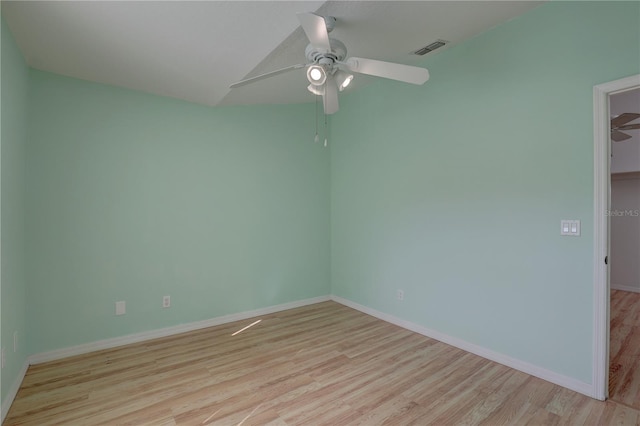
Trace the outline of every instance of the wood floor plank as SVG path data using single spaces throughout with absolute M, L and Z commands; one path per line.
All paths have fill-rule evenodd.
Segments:
M 464 425 L 487 424 L 639 424 L 640 410 L 614 402 L 600 402 L 374 318 L 333 302 L 317 304 L 182 334 L 78 356 L 30 367 L 4 425 L 192 425 L 265 425 L 280 426 L 303 425 L 408 425 L 449 424 Z M 623 339 L 635 339 L 628 317 L 640 318 L 640 310 L 622 297 L 614 302 L 626 314 L 614 320 L 621 328 L 621 344 L 616 363 L 636 355 Z M 635 371 L 621 367 L 621 389 L 629 389 L 637 379 Z M 236 335 L 232 334 L 259 319 L 259 323 Z
M 617 290 L 611 290 L 610 317 L 610 366 L 609 395 L 610 399 L 640 410 L 640 293 L 636 293 Z

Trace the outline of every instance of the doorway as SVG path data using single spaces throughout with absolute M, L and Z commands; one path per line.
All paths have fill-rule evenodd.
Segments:
M 610 357 L 608 389 L 611 400 L 640 409 L 640 326 L 640 245 L 640 88 L 609 95 L 611 123 L 611 179 L 610 194 L 611 204 L 609 213 L 610 233 L 610 340 L 609 351 Z
M 610 218 L 609 213 L 611 206 L 611 176 L 610 161 L 611 157 L 610 128 L 610 96 L 640 88 L 640 74 L 595 86 L 593 90 L 594 108 L 594 263 L 594 282 L 593 365 L 592 377 L 593 389 L 593 397 L 604 401 L 608 396 L 609 373 L 610 281 L 610 269 L 608 265 L 608 257 L 610 253 Z

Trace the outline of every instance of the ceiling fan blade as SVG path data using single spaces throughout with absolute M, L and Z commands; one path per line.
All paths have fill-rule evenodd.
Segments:
M 297 69 L 305 68 L 309 64 L 297 64 L 292 66 L 291 66 L 263 74 L 250 78 L 240 81 L 230 85 L 230 88 L 236 88 L 248 84 L 277 75 Z
M 338 111 L 339 107 L 338 94 L 338 88 L 334 77 L 332 76 L 326 79 L 327 80 L 324 86 L 323 103 L 324 110 L 325 114 L 329 115 L 334 113 Z
M 640 124 L 632 124 L 628 125 L 625 125 L 617 127 L 616 126 L 616 130 L 627 130 L 640 129 Z
M 429 73 L 427 69 L 418 67 L 388 62 L 363 58 L 351 57 L 343 64 L 351 71 L 364 74 L 387 78 L 413 84 L 420 85 L 424 84 L 429 78 Z
M 611 120 L 611 127 L 618 127 L 623 125 L 638 118 L 640 118 L 640 114 L 636 113 L 624 113 L 619 115 Z
M 612 130 L 611 135 L 611 139 L 616 142 L 622 141 L 625 140 L 632 138 L 632 136 L 626 134 L 616 130 Z
M 304 31 L 312 46 L 318 49 L 323 49 L 330 53 L 331 49 L 330 43 L 324 17 L 311 13 L 305 12 L 303 13 L 298 13 L 297 16 Z

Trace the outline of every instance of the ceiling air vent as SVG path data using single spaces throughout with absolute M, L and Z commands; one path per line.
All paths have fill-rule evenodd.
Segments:
M 443 46 L 448 42 L 444 40 L 436 40 L 436 41 L 414 52 L 413 53 L 413 54 L 422 56 L 439 48 Z

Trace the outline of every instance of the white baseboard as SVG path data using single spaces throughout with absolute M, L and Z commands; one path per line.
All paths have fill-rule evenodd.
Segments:
M 296 301 L 253 310 L 218 317 L 206 320 L 183 324 L 166 328 L 137 333 L 119 337 L 107 339 L 32 355 L 29 358 L 29 364 L 37 364 L 60 359 L 68 357 L 140 342 L 182 333 L 232 322 L 300 307 L 330 300 L 330 296 L 322 296 L 313 298 Z
M 629 292 L 633 292 L 640 293 L 640 286 L 639 286 L 619 285 L 611 283 L 611 289 L 616 290 L 620 290 Z
M 558 385 L 569 389 L 593 398 L 594 396 L 594 389 L 593 385 L 557 373 L 520 360 L 485 348 L 445 334 L 376 310 L 351 301 L 338 296 L 332 295 L 331 299 L 339 303 L 398 326 L 450 345 L 471 353 Z
M 3 422 L 16 396 L 25 376 L 29 366 L 29 360 L 27 359 L 24 363 L 16 378 L 9 389 L 7 394 L 1 404 L 0 424 Z

